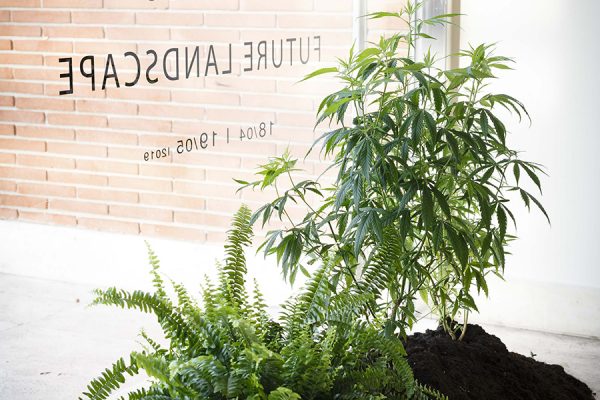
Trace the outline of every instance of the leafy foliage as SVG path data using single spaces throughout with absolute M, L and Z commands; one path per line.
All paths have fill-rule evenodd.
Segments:
M 269 400 L 332 399 L 444 399 L 442 395 L 415 382 L 400 339 L 383 335 L 374 327 L 347 318 L 335 323 L 323 323 L 322 314 L 332 315 L 336 309 L 343 315 L 344 307 L 329 303 L 323 278 L 334 261 L 326 266 L 308 282 L 302 294 L 288 302 L 280 322 L 270 321 L 262 295 L 256 283 L 251 297 L 246 289 L 246 264 L 244 249 L 251 241 L 250 209 L 242 207 L 235 216 L 225 249 L 226 257 L 220 272 L 218 286 L 206 281 L 199 306 L 182 285 L 173 284 L 174 299 L 170 299 L 160 274 L 157 256 L 148 248 L 154 292 L 129 292 L 113 288 L 97 291 L 95 303 L 133 309 L 154 314 L 162 328 L 169 347 L 163 347 L 145 333 L 140 334 L 147 344 L 145 350 L 132 352 L 127 361 L 121 359 L 90 383 L 83 397 L 92 400 L 108 399 L 125 381 L 126 376 L 145 372 L 151 379 L 149 387 L 131 392 L 121 399 L 138 400 L 240 399 Z
M 323 187 L 318 180 L 296 181 L 291 173 L 296 162 L 288 155 L 275 158 L 260 168 L 261 180 L 240 183 L 245 187 L 277 186 L 281 178 L 289 179 L 290 188 L 256 211 L 252 220 L 265 224 L 275 217 L 284 221 L 286 228 L 270 231 L 262 247 L 267 254 L 275 254 L 285 276 L 293 279 L 298 271 L 304 271 L 308 262 L 335 263 L 324 270 L 320 268 L 315 275 L 332 284 L 325 286 L 329 303 L 339 296 L 354 296 L 364 302 L 362 319 L 384 325 L 386 333 L 405 332 L 415 322 L 414 303 L 419 295 L 426 300 L 451 336 L 455 337 L 460 326 L 448 322 L 463 316 L 463 335 L 469 311 L 478 310 L 472 295 L 476 292 L 488 293 L 488 274 L 503 276 L 507 244 L 513 237 L 508 232 L 508 218 L 516 223 L 511 207 L 510 192 L 518 193 L 528 209 L 532 204 L 548 216 L 540 202 L 522 183 L 525 175 L 541 193 L 540 165 L 520 159 L 518 152 L 508 147 L 506 126 L 500 117 L 502 109 L 511 112 L 519 118 L 529 118 L 524 106 L 512 96 L 487 91 L 495 70 L 510 69 L 511 59 L 494 54 L 491 45 L 480 45 L 458 53 L 466 67 L 447 70 L 439 69 L 432 54 L 427 53 L 422 61 L 414 57 L 415 41 L 430 38 L 422 32 L 422 26 L 443 23 L 453 15 L 443 15 L 425 21 L 416 17 L 420 4 L 409 3 L 400 13 L 372 13 L 371 18 L 393 17 L 403 19 L 410 27 L 408 32 L 395 34 L 358 53 L 351 50 L 347 60 L 340 60 L 337 67 L 322 68 L 306 78 L 333 73 L 345 87 L 325 97 L 319 106 L 317 124 L 326 121 L 335 126 L 314 143 L 321 143 L 322 153 L 332 158 L 337 175 L 333 185 Z M 300 220 L 291 219 L 285 208 L 292 203 L 305 204 L 308 213 Z M 324 306 L 313 311 L 323 315 Z

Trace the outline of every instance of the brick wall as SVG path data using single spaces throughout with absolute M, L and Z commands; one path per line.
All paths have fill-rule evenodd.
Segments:
M 31 0 L 0 0 L 0 218 L 198 241 L 221 241 L 231 215 L 243 202 L 255 208 L 273 194 L 248 191 L 237 194 L 233 178 L 250 179 L 255 166 L 289 147 L 294 155 L 302 156 L 319 131 L 313 132 L 315 108 L 322 96 L 336 87 L 327 79 L 296 84 L 301 77 L 318 67 L 329 65 L 338 56 L 345 55 L 352 42 L 352 1 L 348 0 Z M 182 49 L 199 46 L 200 66 L 208 56 L 211 43 L 221 70 L 227 65 L 228 44 L 232 45 L 232 72 L 228 75 L 210 75 L 170 81 L 160 71 L 160 61 L 152 75 L 160 79 L 154 85 L 145 80 L 143 68 L 152 62 L 151 49 L 162 55 L 170 48 L 180 48 L 180 69 L 185 61 Z M 296 54 L 293 64 L 245 72 L 244 43 L 298 38 L 315 40 L 320 35 L 320 62 L 312 52 L 309 64 L 303 65 Z M 188 153 L 175 154 L 178 139 L 199 138 L 200 134 L 218 132 L 214 145 L 206 149 Z M 268 126 L 273 122 L 273 133 L 263 138 L 239 139 L 240 128 L 257 127 L 263 122 Z M 92 90 L 90 79 L 78 73 L 81 58 L 94 54 L 96 90 Z M 107 55 L 112 53 L 121 87 L 117 88 L 114 79 L 108 79 L 105 91 L 101 87 Z M 300 165 L 308 175 L 318 174 L 326 165 L 313 155 Z M 68 87 L 68 80 L 59 76 L 67 72 L 66 57 L 73 58 L 74 77 L 73 94 L 58 95 Z M 143 76 L 133 88 L 123 86 L 137 76 L 132 58 L 123 56 L 127 51 L 139 55 Z M 394 27 L 389 21 L 370 22 L 370 39 Z M 145 152 L 169 146 L 172 151 L 166 158 L 144 161 Z M 369 11 L 400 8 L 396 1 L 369 1 Z M 176 62 L 173 56 L 165 64 L 170 74 L 174 74 Z M 227 129 L 231 132 L 229 144 L 224 136 Z M 90 68 L 89 57 L 83 69 Z

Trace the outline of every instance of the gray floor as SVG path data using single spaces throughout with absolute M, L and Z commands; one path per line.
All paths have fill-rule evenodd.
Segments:
M 92 296 L 88 286 L 4 274 L 0 274 L 0 399 L 23 400 L 55 400 L 76 399 L 89 380 L 115 360 L 138 347 L 137 336 L 142 325 L 150 332 L 156 330 L 155 323 L 147 316 L 127 311 L 117 311 L 102 307 L 86 308 Z M 535 353 L 538 360 L 563 365 L 567 371 L 590 385 L 595 392 L 600 392 L 600 340 L 588 339 L 492 326 L 486 326 L 487 330 L 499 336 L 510 350 L 525 354 Z

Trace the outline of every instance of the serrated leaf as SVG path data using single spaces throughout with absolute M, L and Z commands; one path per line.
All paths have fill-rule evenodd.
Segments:
M 430 190 L 426 184 L 422 190 L 422 215 L 424 223 L 427 230 L 431 230 L 433 226 L 434 222 L 434 209 L 432 195 Z
M 304 77 L 301 81 L 301 82 L 315 77 L 324 74 L 329 73 L 338 72 L 338 68 L 336 67 L 324 67 L 326 68 L 321 68 L 310 73 Z
M 449 239 L 454 252 L 457 257 L 463 268 L 467 266 L 468 260 L 468 248 L 466 242 L 462 236 L 449 224 L 445 224 L 446 232 Z
M 500 240 L 503 241 L 505 237 L 507 228 L 507 218 L 506 213 L 504 209 L 504 206 L 500 205 L 498 205 L 496 213 L 497 218 L 499 226 L 500 236 Z

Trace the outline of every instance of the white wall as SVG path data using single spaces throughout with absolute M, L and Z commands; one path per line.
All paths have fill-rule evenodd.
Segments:
M 506 72 L 496 86 L 497 90 L 512 94 L 524 101 L 532 116 L 533 124 L 513 125 L 513 145 L 525 151 L 524 157 L 546 165 L 550 176 L 544 180 L 544 202 L 552 218 L 551 228 L 539 213 L 518 212 L 520 239 L 512 245 L 507 267 L 507 282 L 493 282 L 490 299 L 479 300 L 481 314 L 472 320 L 553 332 L 600 337 L 600 273 L 596 259 L 600 227 L 600 217 L 596 209 L 600 194 L 599 184 L 600 162 L 596 154 L 600 139 L 596 121 L 600 84 L 599 74 L 600 48 L 595 39 L 600 38 L 600 25 L 593 20 L 600 14 L 600 3 L 591 0 L 579 1 L 575 7 L 568 1 L 463 0 L 462 42 L 498 42 L 498 53 L 516 57 L 516 71 Z M 0 271 L 46 278 L 90 283 L 97 286 L 118 285 L 131 288 L 148 285 L 147 267 L 142 239 L 137 237 L 5 221 L 0 221 Z M 204 273 L 214 272 L 213 260 L 223 255 L 219 247 L 151 239 L 162 259 L 165 271 L 176 280 L 195 285 Z M 275 306 L 291 294 L 291 288 L 281 285 L 279 272 L 271 260 L 265 263 L 260 256 L 252 260 L 252 271 L 262 283 L 270 303 Z
M 461 18 L 461 45 L 497 42 L 497 53 L 516 58 L 516 70 L 503 73 L 494 90 L 513 94 L 524 102 L 530 113 L 534 123 L 513 124 L 513 143 L 516 148 L 525 150 L 524 157 L 544 164 L 550 176 L 543 180 L 544 188 L 543 202 L 551 215 L 552 225 L 551 229 L 539 213 L 519 212 L 518 234 L 520 238 L 512 247 L 513 256 L 509 262 L 507 275 L 535 280 L 600 288 L 600 270 L 598 266 L 597 247 L 600 236 L 600 216 L 597 209 L 600 196 L 600 162 L 597 155 L 600 144 L 600 131 L 598 127 L 600 79 L 598 68 L 600 64 L 600 25 L 596 22 L 600 11 L 600 2 L 593 0 L 570 1 L 566 0 L 501 0 L 462 0 L 461 12 L 467 15 Z

